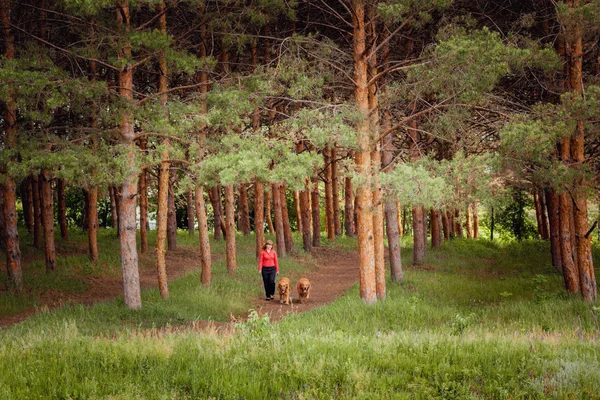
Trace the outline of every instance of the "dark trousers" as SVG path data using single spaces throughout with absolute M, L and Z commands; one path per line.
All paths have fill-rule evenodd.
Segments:
M 276 268 L 274 267 L 268 267 L 262 266 L 262 275 L 266 297 L 274 296 L 275 292 L 275 288 Z

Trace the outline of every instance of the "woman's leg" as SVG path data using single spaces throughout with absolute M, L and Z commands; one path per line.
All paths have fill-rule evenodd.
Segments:
M 263 267 L 261 271 L 262 275 L 265 293 L 265 297 L 268 299 L 270 295 L 269 296 L 270 284 L 269 277 L 269 273 L 268 269 Z

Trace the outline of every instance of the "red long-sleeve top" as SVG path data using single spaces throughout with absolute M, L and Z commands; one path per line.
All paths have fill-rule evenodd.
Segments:
M 270 267 L 275 266 L 277 272 L 279 272 L 278 259 L 275 250 L 271 249 L 270 251 L 262 250 L 259 257 L 258 267 L 258 271 L 261 271 L 263 266 Z

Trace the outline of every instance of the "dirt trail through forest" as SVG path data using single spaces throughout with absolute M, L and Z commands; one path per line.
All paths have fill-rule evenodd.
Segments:
M 298 280 L 292 279 L 292 293 L 293 305 L 280 304 L 278 294 L 274 301 L 266 301 L 262 296 L 255 301 L 251 307 L 261 314 L 268 314 L 272 322 L 278 321 L 289 313 L 294 313 L 304 312 L 316 307 L 332 302 L 358 281 L 358 255 L 356 251 L 347 252 L 340 249 L 322 248 L 314 248 L 313 254 L 317 268 L 306 273 L 306 277 L 311 281 L 311 289 L 310 300 L 305 304 L 299 303 L 295 285 Z M 120 276 L 104 276 L 90 276 L 83 278 L 88 284 L 88 290 L 80 293 L 68 293 L 52 291 L 48 291 L 41 295 L 38 306 L 14 315 L 0 317 L 0 328 L 20 322 L 40 311 L 55 309 L 67 304 L 93 304 L 100 301 L 109 301 L 122 294 L 122 282 Z M 198 268 L 199 250 L 186 248 L 173 251 L 167 253 L 167 270 L 169 281 L 176 279 Z M 231 322 L 223 323 L 196 321 L 191 326 L 183 327 L 171 327 L 171 330 L 216 328 L 228 330 L 232 328 L 234 320 L 243 320 L 245 316 L 233 317 Z M 156 286 L 156 271 L 152 268 L 140 269 L 140 281 L 142 288 L 148 288 Z

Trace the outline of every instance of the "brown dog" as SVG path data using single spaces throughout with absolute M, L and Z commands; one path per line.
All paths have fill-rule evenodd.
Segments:
M 291 286 L 289 278 L 285 277 L 282 277 L 279 281 L 278 285 L 278 290 L 280 298 L 280 302 L 281 304 L 286 303 L 284 304 L 289 305 L 291 302 L 290 296 Z
M 301 303 L 305 303 L 308 301 L 310 292 L 311 285 L 309 280 L 306 278 L 302 278 L 298 281 L 297 285 L 297 289 L 299 297 Z

